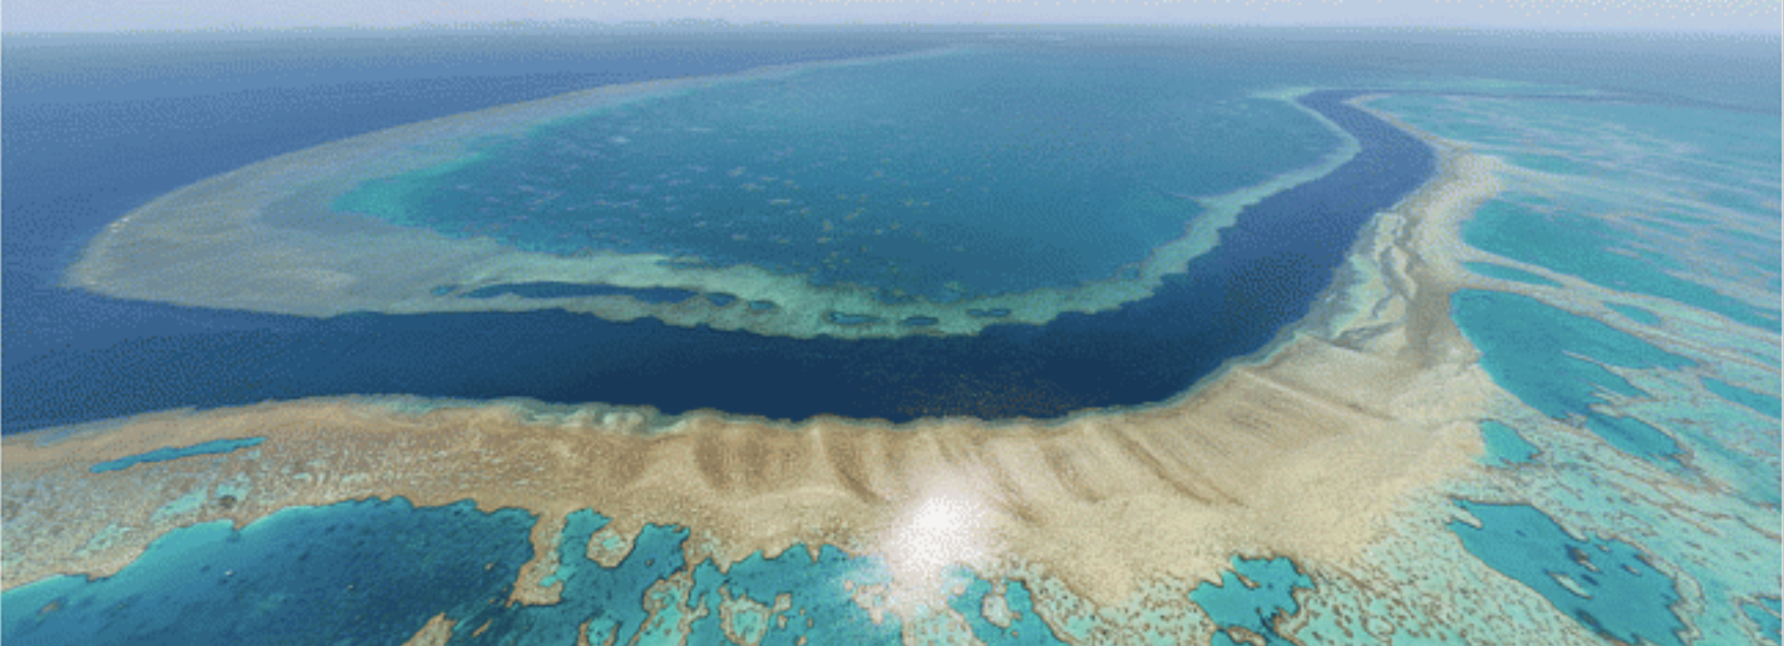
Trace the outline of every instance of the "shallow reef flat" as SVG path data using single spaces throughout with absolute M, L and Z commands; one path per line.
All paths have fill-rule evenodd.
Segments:
M 1315 315 L 1256 358 L 1234 362 L 1205 386 L 1153 407 L 1088 412 L 1052 422 L 934 419 L 898 426 L 825 417 L 790 426 L 710 412 L 667 417 L 636 409 L 364 398 L 299 401 L 201 412 L 169 412 L 100 425 L 8 436 L 5 447 L 9 587 L 62 574 L 110 575 L 125 570 L 152 541 L 176 527 L 221 520 L 249 529 L 288 508 L 397 497 L 424 509 L 470 500 L 481 510 L 519 509 L 535 516 L 532 560 L 516 574 L 511 593 L 518 604 L 549 604 L 567 598 L 556 572 L 582 561 L 567 554 L 642 543 L 660 527 L 692 532 L 677 550 L 690 582 L 701 567 L 734 568 L 804 546 L 818 563 L 831 545 L 883 573 L 848 583 L 858 605 L 903 622 L 906 631 L 968 624 L 948 603 L 966 592 L 961 566 L 1007 601 L 1020 586 L 1051 632 L 1079 642 L 1122 643 L 1156 630 L 1166 638 L 1271 632 L 1277 613 L 1258 611 L 1265 624 L 1221 626 L 1208 613 L 1232 616 L 1218 585 L 1236 566 L 1260 579 L 1284 566 L 1317 587 L 1356 585 L 1355 597 L 1409 609 L 1443 604 L 1451 589 L 1374 586 L 1384 575 L 1368 556 L 1395 542 L 1429 543 L 1452 517 L 1445 483 L 1481 477 L 1479 419 L 1503 398 L 1448 315 L 1451 291 L 1463 272 L 1451 255 L 1459 219 L 1499 191 L 1492 160 L 1450 150 L 1435 181 L 1371 224 Z M 159 448 L 246 437 L 265 439 L 247 451 L 91 473 L 94 464 Z M 1587 635 L 1572 621 L 1538 615 L 1511 623 L 1480 619 L 1478 635 L 1548 626 L 1558 635 Z M 566 529 L 585 509 L 603 514 L 603 535 Z M 1443 557 L 1461 569 L 1453 581 L 1488 580 L 1479 561 Z M 1183 603 L 1190 589 L 1212 609 Z
M 1620 101 L 1548 99 L 1538 109 L 1497 98 L 1457 95 L 1418 106 L 1393 96 L 1374 104 L 1421 128 L 1468 139 L 1470 147 L 1509 160 L 1499 171 L 1504 191 L 1463 222 L 1456 256 L 1470 268 L 1452 300 L 1454 319 L 1482 355 L 1481 364 L 1513 398 L 1482 426 L 1501 437 L 1487 458 L 1492 476 L 1461 487 L 1456 532 L 1473 552 L 1600 634 L 1627 643 L 1779 643 L 1779 410 L 1777 124 L 1767 115 L 1699 107 L 1655 106 Z M 1528 570 L 1493 551 L 1511 547 L 1573 557 Z
M 879 338 L 974 334 L 993 324 L 1045 324 L 1066 313 L 1103 313 L 1146 298 L 1218 244 L 1218 237 L 1248 205 L 1329 174 L 1357 154 L 1360 144 L 1347 131 L 1297 100 L 1304 91 L 1249 91 L 1206 107 L 1184 98 L 1218 90 L 1178 82 L 1145 101 L 1157 114 L 1118 116 L 1126 131 L 1070 121 L 1077 108 L 1005 115 L 970 128 L 948 124 L 999 105 L 1047 106 L 1024 89 L 974 77 L 985 105 L 930 113 L 960 91 L 943 80 L 983 66 L 1018 67 L 1005 75 L 1035 72 L 1001 55 L 961 47 L 888 57 L 765 69 L 740 74 L 602 88 L 393 128 L 280 156 L 184 187 L 125 215 L 93 240 L 63 282 L 105 296 L 206 307 L 322 317 L 358 312 L 401 314 L 554 309 L 625 321 L 648 317 L 674 325 L 790 337 Z M 1089 70 L 1055 84 L 1061 93 L 1076 83 L 1106 83 L 1069 98 L 1130 93 L 1142 85 Z M 888 113 L 882 86 L 860 82 L 868 73 L 930 98 Z M 1129 101 L 1083 107 L 1087 114 L 1136 109 Z M 1189 108 L 1186 124 L 1156 122 Z M 685 298 L 651 299 L 667 289 Z

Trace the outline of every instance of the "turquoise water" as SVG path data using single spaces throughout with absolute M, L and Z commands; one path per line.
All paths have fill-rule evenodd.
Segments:
M 1489 465 L 1502 466 L 1510 464 L 1530 464 L 1535 456 L 1540 455 L 1540 450 L 1525 439 L 1517 430 L 1499 422 L 1491 420 L 1481 421 L 1481 431 L 1488 453 L 1482 460 Z
M 1413 116 L 1415 124 L 1439 136 L 1485 145 L 1489 153 L 1502 154 L 1514 164 L 1535 170 L 1608 179 L 1638 186 L 1651 177 L 1680 178 L 1722 189 L 1702 191 L 1705 198 L 1763 218 L 1770 209 L 1752 199 L 1776 192 L 1778 177 L 1751 177 L 1729 169 L 1759 169 L 1776 166 L 1781 150 L 1780 124 L 1774 109 L 1717 108 L 1638 100 L 1625 102 L 1599 100 L 1531 99 L 1474 95 L 1438 97 L 1394 96 L 1379 104 L 1400 114 Z M 1666 145 L 1685 145 L 1668 151 Z
M 1661 323 L 1661 319 L 1654 313 L 1636 306 L 1616 303 L 1604 303 L 1607 307 L 1628 318 L 1644 325 L 1657 326 Z
M 1741 609 L 1745 615 L 1759 627 L 1761 632 L 1775 642 L 1784 643 L 1784 620 L 1780 619 L 1779 597 L 1763 597 L 1761 603 L 1741 602 Z
M 1264 559 L 1247 559 L 1235 556 L 1232 560 L 1234 569 L 1223 574 L 1218 585 L 1208 581 L 1199 585 L 1189 594 L 1190 599 L 1204 610 L 1217 627 L 1241 627 L 1263 636 L 1270 646 L 1290 643 L 1275 632 L 1275 620 L 1280 616 L 1292 616 L 1300 611 L 1293 594 L 1295 590 L 1312 590 L 1313 582 L 1298 570 L 1292 561 L 1286 558 Z M 1236 643 L 1222 631 L 1212 640 L 1215 645 L 1232 645 Z
M 1481 363 L 1493 380 L 1525 403 L 1551 417 L 1563 419 L 1571 415 L 1584 415 L 1586 427 L 1620 450 L 1655 461 L 1677 454 L 1682 450 L 1672 438 L 1648 424 L 1634 418 L 1613 416 L 1593 410 L 1591 403 L 1602 400 L 1596 392 L 1601 389 L 1630 397 L 1646 397 L 1645 393 L 1594 362 L 1625 368 L 1680 368 L 1694 364 L 1593 319 L 1579 317 L 1526 296 L 1463 289 L 1452 296 L 1452 312 L 1457 325 L 1482 353 Z
M 1775 419 L 1780 418 L 1780 409 L 1784 407 L 1784 403 L 1779 397 L 1757 393 L 1733 386 L 1715 378 L 1705 377 L 1700 378 L 1704 386 L 1719 397 Z
M 873 557 L 850 557 L 834 547 L 822 546 L 815 560 L 804 545 L 796 545 L 774 558 L 765 558 L 758 554 L 732 565 L 728 574 L 722 574 L 710 561 L 702 563 L 695 572 L 696 589 L 714 589 L 722 584 L 735 596 L 741 594 L 770 606 L 780 594 L 790 594 L 793 606 L 784 614 L 791 618 L 788 630 L 770 630 L 761 644 L 793 646 L 803 636 L 812 644 L 837 643 L 895 644 L 899 642 L 902 624 L 896 616 L 888 615 L 881 624 L 875 624 L 869 614 L 852 600 L 842 582 L 847 579 L 858 585 L 882 585 L 890 582 L 890 574 L 880 559 Z
M 1631 246 L 1632 234 L 1601 219 L 1580 214 L 1571 208 L 1560 209 L 1552 202 L 1528 196 L 1511 196 L 1486 202 L 1463 227 L 1464 242 L 1479 249 L 1574 276 L 1602 286 L 1667 298 L 1715 312 L 1750 326 L 1773 330 L 1778 324 L 1776 311 L 1752 306 L 1702 285 L 1669 275 L 1663 269 L 1680 265 L 1677 260 L 1658 255 L 1650 250 Z
M 399 644 L 439 612 L 455 622 L 449 643 L 572 644 L 585 632 L 591 643 L 726 643 L 728 630 L 771 646 L 810 644 L 901 644 L 907 628 L 896 614 L 886 614 L 878 624 L 853 596 L 852 587 L 889 585 L 890 572 L 879 556 L 852 556 L 825 545 L 815 554 L 796 544 L 773 559 L 756 552 L 722 572 L 710 559 L 692 564 L 685 559 L 688 529 L 647 524 L 632 540 L 624 558 L 609 569 L 589 557 L 591 544 L 611 519 L 587 509 L 569 514 L 559 536 L 556 569 L 539 584 L 562 586 L 558 603 L 532 606 L 506 603 L 521 565 L 533 556 L 528 534 L 537 518 L 513 509 L 479 513 L 468 501 L 439 508 L 416 508 L 398 498 L 283 509 L 237 531 L 225 520 L 173 530 L 152 544 L 145 554 L 110 578 L 55 577 L 5 592 L 0 636 L 9 642 L 44 644 L 334 643 L 339 644 Z M 1293 593 L 1314 586 L 1288 559 L 1235 559 L 1219 585 L 1201 584 L 1188 596 L 1221 626 L 1245 627 L 1283 644 L 1272 628 L 1275 618 L 1299 612 Z M 1053 645 L 1064 643 L 1038 614 L 1032 593 L 1022 580 L 994 583 L 955 566 L 946 600 L 984 644 Z M 985 600 L 1000 593 L 1006 623 L 994 622 Z M 754 606 L 732 614 L 722 610 L 728 599 Z M 789 604 L 775 612 L 778 598 Z
M 1521 154 L 1513 153 L 1506 156 L 1508 161 L 1517 166 L 1545 172 L 1566 175 L 1587 175 L 1592 172 L 1585 165 L 1557 155 L 1531 154 Z
M 1470 271 L 1488 277 L 1546 287 L 1559 287 L 1560 284 L 1532 273 L 1498 264 L 1475 262 L 1463 262 L 1464 267 Z
M 1286 103 L 1245 97 L 1269 79 L 1132 54 L 1120 58 L 1048 49 L 977 48 L 955 55 L 806 70 L 787 76 L 678 92 L 540 126 L 517 142 L 490 145 L 468 162 L 368 182 L 332 204 L 337 211 L 361 212 L 459 237 L 490 236 L 519 248 L 567 256 L 606 250 L 693 256 L 712 267 L 745 264 L 808 277 L 814 285 L 849 283 L 876 288 L 887 302 L 916 297 L 942 302 L 1130 275 L 1153 248 L 1180 236 L 1202 209 L 1191 199 L 1230 191 L 1315 162 L 1340 143 L 1335 135 Z
M 1596 538 L 1576 539 L 1542 511 L 1526 505 L 1492 505 L 1458 499 L 1457 504 L 1482 522 L 1479 528 L 1460 521 L 1452 521 L 1448 527 L 1460 537 L 1465 548 L 1488 565 L 1536 591 L 1561 611 L 1598 633 L 1632 644 L 1644 639 L 1660 645 L 1684 646 L 1676 633 L 1686 627 L 1670 607 L 1679 600 L 1672 581 L 1651 565 L 1643 551 L 1621 541 Z
M 681 613 L 694 613 L 687 643 L 721 643 L 724 637 L 719 604 L 723 596 L 747 597 L 770 609 L 779 595 L 789 595 L 793 606 L 779 615 L 794 620 L 783 630 L 766 613 L 754 628 L 764 644 L 827 643 L 900 643 L 901 626 L 895 615 L 876 625 L 842 585 L 845 579 L 864 586 L 888 583 L 890 575 L 879 558 L 850 557 L 826 545 L 815 559 L 799 544 L 772 559 L 755 554 L 722 573 L 710 560 L 688 568 L 682 548 L 689 535 L 687 529 L 646 525 L 623 561 L 609 569 L 588 558 L 589 539 L 610 520 L 588 510 L 571 514 L 561 534 L 558 569 L 543 585 L 563 584 L 560 603 L 541 606 L 507 605 L 513 580 L 533 552 L 527 535 L 536 518 L 517 509 L 480 513 L 469 502 L 418 510 L 399 498 L 284 509 L 236 531 L 224 520 L 170 531 L 118 575 L 89 582 L 81 577 L 54 577 L 5 592 L 0 634 L 8 643 L 57 644 L 331 643 L 342 644 L 391 644 L 403 642 L 438 612 L 457 622 L 451 643 L 479 641 L 472 633 L 485 632 L 510 644 L 573 644 L 585 624 L 593 643 L 656 643 L 681 628 Z M 1049 643 L 1023 586 L 1013 584 L 1007 600 L 1022 618 L 990 643 Z M 975 601 L 983 599 L 986 582 L 974 579 Z
M 1601 391 L 1639 398 L 1616 407 L 1622 414 L 1655 420 L 1690 448 L 1693 471 L 1711 476 L 1715 494 L 1673 503 L 1657 502 L 1651 492 L 1696 487 L 1618 470 L 1585 468 L 1558 457 L 1519 472 L 1534 498 L 1601 536 L 1641 537 L 1641 549 L 1614 541 L 1598 551 L 1666 565 L 1680 579 L 1675 589 L 1648 567 L 1612 568 L 1581 541 L 1571 539 L 1535 508 L 1469 508 L 1487 524 L 1483 531 L 1452 524 L 1471 552 L 1537 591 L 1583 623 L 1620 641 L 1681 642 L 1679 616 L 1688 611 L 1693 644 L 1779 643 L 1777 614 L 1754 600 L 1776 599 L 1778 587 L 1778 397 L 1750 389 L 1776 383 L 1779 274 L 1778 191 L 1779 123 L 1776 110 L 1748 111 L 1599 103 L 1457 100 L 1444 104 L 1452 112 L 1410 117 L 1421 126 L 1459 118 L 1487 126 L 1479 150 L 1537 170 L 1590 177 L 1538 188 L 1543 197 L 1513 193 L 1488 204 L 1462 231 L 1468 244 L 1612 288 L 1670 299 L 1666 317 L 1588 289 L 1561 297 L 1600 301 L 1630 323 L 1666 329 L 1655 341 L 1697 359 L 1711 374 L 1726 374 L 1741 387 L 1702 375 L 1646 373 L 1635 387 L 1590 362 L 1638 368 L 1676 369 L 1694 365 L 1626 334 L 1525 298 L 1458 294 L 1455 320 L 1483 352 L 1483 365 L 1500 385 L 1550 416 L 1583 416 L 1585 425 L 1618 449 L 1653 460 L 1675 444 L 1637 417 L 1593 412 Z M 1566 545 L 1570 556 L 1587 555 L 1599 570 L 1567 567 L 1556 544 Z M 1770 334 L 1754 339 L 1751 329 L 1729 334 L 1711 312 Z M 1722 360 L 1741 355 L 1756 357 L 1765 368 Z M 1696 382 L 1728 403 L 1699 395 Z M 1493 434 L 1482 428 L 1497 462 Z M 1612 586 L 1605 573 L 1624 578 Z
M 669 303 L 682 302 L 698 294 L 689 290 L 666 288 L 628 288 L 600 285 L 546 282 L 530 282 L 495 285 L 471 290 L 459 295 L 464 298 L 483 299 L 512 294 L 523 298 L 545 299 L 613 295 L 628 296 L 644 302 L 657 303 Z
M 256 437 L 252 438 L 216 440 L 187 447 L 168 447 L 96 464 L 89 469 L 93 474 L 126 469 L 137 464 L 170 461 L 192 456 L 214 454 L 225 454 L 241 449 L 256 446 L 264 442 L 265 438 Z
M 453 642 L 470 641 L 468 631 L 484 624 L 493 635 L 514 636 L 527 644 L 572 644 L 586 622 L 591 643 L 661 643 L 663 636 L 677 633 L 684 617 L 689 618 L 687 643 L 723 643 L 720 587 L 732 597 L 745 597 L 770 608 L 779 594 L 791 595 L 792 608 L 780 614 L 797 620 L 784 631 L 771 620 L 760 628 L 764 644 L 794 644 L 802 635 L 813 643 L 899 643 L 900 625 L 895 617 L 878 626 L 849 596 L 841 581 L 848 579 L 865 586 L 888 581 L 885 567 L 876 559 L 852 558 L 827 545 L 814 560 L 799 544 L 771 560 L 756 554 L 731 566 L 727 575 L 708 560 L 689 567 L 682 549 L 690 533 L 684 528 L 647 525 L 635 538 L 629 555 L 611 570 L 588 558 L 590 538 L 608 524 L 609 518 L 587 510 L 571 514 L 561 535 L 558 570 L 544 584 L 562 583 L 561 601 L 555 605 L 491 607 L 461 623 Z
M 984 615 L 984 600 L 993 590 L 992 584 L 973 575 L 964 592 L 950 600 L 949 605 L 967 620 L 974 637 L 985 644 L 1036 645 L 1061 645 L 1065 644 L 1039 616 L 1034 609 L 1031 593 L 1022 581 L 1006 581 L 1003 597 L 1005 605 L 1009 612 L 1008 626 L 998 626 Z
M 69 645 L 122 644 L 395 644 L 407 639 L 432 616 L 443 611 L 455 619 L 468 616 L 505 599 L 512 581 L 532 551 L 526 537 L 534 518 L 515 509 L 482 514 L 468 502 L 442 507 L 416 509 L 400 497 L 391 501 L 348 502 L 326 507 L 289 507 L 237 531 L 225 520 L 173 530 L 155 541 L 142 556 L 113 576 L 88 582 L 84 577 L 56 576 L 0 594 L 0 635 L 8 644 Z
M 1543 198 L 1513 194 L 1487 205 L 1463 231 L 1470 244 L 1610 287 L 1659 296 L 1715 312 L 1756 328 L 1776 330 L 1779 318 L 1778 308 L 1764 299 L 1745 301 L 1715 290 L 1731 283 L 1776 294 L 1781 286 L 1777 160 L 1782 139 L 1775 109 L 1714 108 L 1666 103 L 1518 99 L 1454 96 L 1441 98 L 1393 97 L 1382 102 L 1418 126 L 1472 143 L 1480 152 L 1500 156 L 1518 166 L 1592 179 Z
M 650 614 L 643 604 L 647 588 L 684 567 L 684 557 L 680 548 L 687 537 L 687 530 L 649 525 L 635 539 L 631 553 L 611 570 L 587 558 L 590 537 L 607 524 L 609 519 L 585 510 L 571 515 L 561 535 L 558 571 L 544 583 L 564 583 L 560 603 L 551 606 L 500 606 L 487 608 L 468 618 L 455 633 L 455 642 L 468 639 L 469 631 L 485 625 L 496 635 L 525 635 L 529 643 L 575 643 L 581 623 L 591 621 L 591 642 L 602 643 L 610 638 L 622 645 L 630 642 L 646 626 Z
M 1405 118 L 1409 116 L 1414 117 L 1413 123 L 1434 135 L 1444 138 L 1485 144 L 1500 143 L 1513 143 L 1515 139 L 1493 125 L 1488 117 L 1475 115 L 1465 112 L 1469 99 L 1462 97 L 1428 95 L 1424 94 L 1403 94 L 1384 97 L 1376 100 L 1372 104 Z M 1416 119 L 1420 115 L 1433 115 L 1437 114 L 1450 116 L 1442 120 Z
M 1784 141 L 1775 112 L 1726 110 L 1652 104 L 1594 103 L 1563 101 L 1507 101 L 1493 100 L 1480 103 L 1503 122 L 1514 124 L 1528 122 L 1580 124 L 1586 132 L 1615 132 L 1635 142 L 1665 141 L 1688 142 L 1695 148 L 1688 153 L 1645 157 L 1639 164 L 1621 165 L 1611 149 L 1576 151 L 1575 155 L 1601 162 L 1594 165 L 1593 174 L 1635 181 L 1644 173 L 1741 186 L 1744 178 L 1711 164 L 1730 163 L 1753 169 L 1777 166 Z M 1776 187 L 1776 176 L 1769 182 Z

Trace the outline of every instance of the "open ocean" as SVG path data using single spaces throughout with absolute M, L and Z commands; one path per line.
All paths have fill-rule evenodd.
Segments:
M 1450 313 L 1489 376 L 1523 408 L 1481 424 L 1491 482 L 1448 491 L 1458 515 L 1439 534 L 1589 634 L 1628 643 L 1779 644 L 1779 61 L 1776 38 L 1212 28 L 1177 30 L 1067 30 L 1019 40 L 977 30 L 802 30 L 691 34 L 649 31 L 319 32 L 269 36 L 12 36 L 5 41 L 5 160 L 0 424 L 7 435 L 159 411 L 350 395 L 648 406 L 670 415 L 705 409 L 793 422 L 824 415 L 903 422 L 936 416 L 1055 419 L 1092 408 L 1152 407 L 1263 351 L 1329 303 L 1333 282 L 1369 222 L 1435 176 L 1437 154 L 1418 138 L 1344 102 L 1365 94 L 1391 94 L 1371 106 L 1538 176 L 1489 200 L 1460 230 L 1476 278 L 1453 294 Z M 1062 88 L 1084 83 L 1072 75 L 1127 75 L 1135 97 L 1085 95 L 1035 108 L 1050 123 L 1162 118 L 1180 103 L 1182 123 L 1140 121 L 1134 132 L 1179 136 L 1198 163 L 1172 167 L 1167 146 L 1136 159 L 1097 156 L 1107 133 L 1085 134 L 1079 174 L 1051 184 L 1017 155 L 992 159 L 1033 219 L 1012 218 L 1006 204 L 962 197 L 942 204 L 985 229 L 958 235 L 964 251 L 909 235 L 888 247 L 910 261 L 844 269 L 806 245 L 793 250 L 763 239 L 830 236 L 833 224 L 769 214 L 723 234 L 681 235 L 745 192 L 693 194 L 651 223 L 539 218 L 494 234 L 510 244 L 569 256 L 593 248 L 697 254 L 717 266 L 747 264 L 929 300 L 1075 285 L 1120 273 L 1199 215 L 1110 183 L 1142 174 L 1149 190 L 1215 195 L 1311 164 L 1340 144 L 1310 116 L 1281 104 L 1238 111 L 1253 93 L 1318 87 L 1298 101 L 1356 138 L 1360 152 L 1332 172 L 1247 206 L 1215 246 L 1147 298 L 1098 314 L 1066 313 L 1044 325 L 996 324 L 974 335 L 855 340 L 789 338 L 553 311 L 299 317 L 118 300 L 62 286 L 63 272 L 108 223 L 168 191 L 270 157 L 403 124 L 600 86 L 823 60 L 899 54 L 962 43 L 987 60 L 973 83 L 1015 82 L 1051 56 Z M 686 560 L 690 528 L 647 524 L 617 566 L 594 559 L 607 518 L 599 509 L 573 512 L 561 530 L 560 605 L 501 605 L 529 552 L 530 511 L 414 506 L 401 497 L 289 508 L 242 528 L 191 520 L 216 499 L 254 496 L 258 485 L 203 488 L 155 513 L 175 528 L 114 578 L 54 577 L 8 591 L 0 633 L 16 643 L 400 643 L 438 613 L 459 623 L 453 642 L 568 643 L 605 629 L 619 641 L 897 643 L 909 625 L 875 619 L 841 588 L 886 584 L 885 562 L 825 546 L 718 566 Z M 505 187 L 566 162 L 545 150 L 552 141 L 583 141 L 580 157 L 651 175 L 651 184 L 595 186 L 576 176 L 539 187 L 605 203 L 662 193 L 688 166 L 627 147 L 693 148 L 709 134 L 758 126 L 726 108 L 765 101 L 788 149 L 858 152 L 896 159 L 887 174 L 933 193 L 921 164 L 972 157 L 971 132 L 1017 119 L 1020 106 L 935 127 L 959 149 L 824 138 L 845 117 L 824 101 L 871 101 L 884 121 L 958 90 L 943 84 L 900 96 L 935 68 L 881 74 L 870 89 L 836 67 L 793 93 L 745 85 L 636 104 L 586 122 L 573 122 L 449 175 L 404 178 L 336 203 L 405 224 L 474 236 L 478 205 L 518 197 L 495 189 L 442 199 L 442 186 Z M 1347 607 L 1341 582 L 1310 577 L 1287 558 L 1234 553 L 1223 586 L 1204 582 L 1179 595 L 1224 645 L 1247 632 L 1284 644 L 1285 617 L 1308 611 L 1300 643 L 1336 643 L 1351 630 L 1308 608 Z M 967 575 L 948 605 L 983 643 L 1087 643 L 1110 634 L 1046 617 L 1023 582 Z M 1133 205 L 1133 219 L 1074 254 L 1065 199 Z M 797 164 L 807 184 L 865 190 L 870 181 L 793 154 L 740 178 L 772 181 Z M 181 459 L 228 459 L 258 450 L 251 439 L 94 465 L 93 476 Z M 780 626 L 725 604 L 746 596 L 765 608 L 787 594 L 794 599 Z M 1652 492 L 1678 490 L 1723 504 L 1706 520 Z M 714 171 L 769 139 L 709 151 Z M 896 228 L 947 230 L 947 217 L 912 213 Z M 868 219 L 832 235 L 870 237 L 893 221 Z M 1698 524 L 1733 518 L 1718 538 L 1693 539 Z M 1059 249 L 1072 263 L 1034 263 L 1033 249 Z M 788 105 L 831 110 L 802 123 Z M 793 211 L 804 197 L 760 194 Z M 1469 641 L 1435 623 L 1436 642 Z M 1015 616 L 989 619 L 992 597 Z M 507 288 L 552 295 L 551 284 Z M 1216 128 L 1197 149 L 1194 128 Z

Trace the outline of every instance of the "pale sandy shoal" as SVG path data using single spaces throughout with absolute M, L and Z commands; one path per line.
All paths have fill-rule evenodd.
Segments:
M 1288 556 L 1308 567 L 1344 562 L 1381 537 L 1408 501 L 1452 479 L 1472 477 L 1481 448 L 1476 424 L 1500 393 L 1476 363 L 1477 355 L 1448 316 L 1448 298 L 1460 275 L 1453 258 L 1457 221 L 1498 190 L 1493 160 L 1443 147 L 1440 175 L 1392 211 L 1379 215 L 1353 250 L 1345 278 L 1313 316 L 1253 359 L 1235 361 L 1201 387 L 1155 407 L 1088 412 L 1050 423 L 935 419 L 897 426 L 827 417 L 791 425 L 705 412 L 672 418 L 596 405 L 583 413 L 557 406 L 535 415 L 527 404 L 449 405 L 423 412 L 366 398 L 285 402 L 206 412 L 145 415 L 81 433 L 38 432 L 4 438 L 7 587 L 59 573 L 109 574 L 133 560 L 148 541 L 168 528 L 150 522 L 155 509 L 205 483 L 248 481 L 253 489 L 230 509 L 210 504 L 178 523 L 225 517 L 243 524 L 284 507 L 396 495 L 427 506 L 473 498 L 481 508 L 519 507 L 551 519 L 584 507 L 612 516 L 623 533 L 654 522 L 691 526 L 690 556 L 728 563 L 759 550 L 774 554 L 796 543 L 837 545 L 854 552 L 892 552 L 911 510 L 939 497 L 960 502 L 970 531 L 959 558 L 992 574 L 1014 566 L 1039 567 L 1096 603 L 1117 603 L 1148 580 L 1214 580 L 1233 554 Z M 160 447 L 247 436 L 267 437 L 255 459 L 183 460 L 100 474 L 87 473 L 91 464 Z M 107 525 L 138 528 L 110 544 L 82 551 Z

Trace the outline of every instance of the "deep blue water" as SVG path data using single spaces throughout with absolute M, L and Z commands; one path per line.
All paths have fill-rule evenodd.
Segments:
M 183 405 L 222 406 L 291 395 L 352 392 L 311 378 L 289 388 L 273 386 L 311 364 L 300 354 L 322 348 L 317 364 L 336 364 L 395 330 L 422 333 L 427 322 L 404 322 L 373 331 L 357 323 L 318 326 L 298 318 L 119 301 L 59 288 L 60 275 L 97 231 L 131 209 L 181 186 L 273 156 L 406 123 L 608 84 L 737 71 L 764 65 L 907 52 L 937 45 L 943 38 L 920 34 L 864 34 L 842 40 L 831 34 L 726 35 L 412 32 L 392 34 L 344 33 L 290 37 L 189 35 L 181 38 L 113 36 L 8 37 L 4 43 L 4 156 L 6 235 L 0 240 L 5 276 L 0 334 L 5 340 L 3 410 L 5 433 Z M 378 383 L 376 378 L 356 383 L 380 393 L 405 392 L 407 381 Z M 89 393 L 69 398 L 52 391 L 73 386 Z M 374 352 L 380 362 L 394 355 Z
M 649 404 L 671 413 L 706 407 L 789 419 L 824 413 L 897 419 L 936 413 L 1050 416 L 1080 408 L 1153 402 L 1178 392 L 1232 357 L 1255 350 L 1305 312 L 1366 214 L 1395 200 L 1428 173 L 1430 154 L 1416 142 L 1322 97 L 1314 102 L 1368 144 L 1362 157 L 1332 176 L 1262 203 L 1223 235 L 1221 251 L 1199 260 L 1190 278 L 1172 280 L 1158 297 L 1097 317 L 1070 315 L 1044 328 L 998 326 L 973 339 L 882 342 L 793 341 L 663 326 L 650 320 L 618 325 L 556 312 L 403 316 L 352 315 L 322 320 L 119 301 L 57 287 L 61 273 L 95 232 L 130 209 L 176 188 L 274 155 L 409 122 L 606 84 L 733 71 L 766 64 L 911 51 L 979 35 L 958 30 L 925 33 L 884 30 L 846 33 L 792 32 L 756 36 L 541 33 L 326 35 L 279 37 L 196 36 L 181 42 L 129 37 L 7 38 L 3 61 L 6 80 L 3 249 L 4 431 L 13 432 L 182 406 L 213 407 L 317 395 L 394 393 L 467 398 L 526 396 L 549 401 Z M 1777 111 L 1779 91 L 1775 42 L 1724 43 L 1607 36 L 1509 38 L 1503 35 L 1356 34 L 1310 30 L 1215 30 L 1151 34 L 1081 32 L 1058 46 L 1095 55 L 1104 48 L 1244 73 L 1278 75 L 1293 69 L 1305 83 L 1348 83 L 1462 74 L 1566 82 L 1590 79 L 1596 87 Z
M 1048 326 L 995 326 L 974 337 L 858 341 L 798 340 L 673 327 L 649 319 L 620 324 L 563 312 L 409 315 L 358 314 L 325 319 L 227 313 L 109 300 L 26 281 L 27 317 L 61 311 L 76 330 L 109 319 L 100 334 L 75 340 L 67 329 L 40 321 L 24 330 L 63 338 L 26 341 L 38 351 L 7 355 L 6 428 L 8 432 L 182 406 L 218 406 L 321 395 L 399 393 L 458 398 L 532 397 L 548 401 L 648 404 L 671 414 L 702 408 L 796 420 L 824 413 L 899 421 L 935 414 L 1048 417 L 1087 407 L 1140 404 L 1169 398 L 1233 357 L 1260 349 L 1283 327 L 1305 315 L 1363 222 L 1419 185 L 1432 171 L 1433 154 L 1417 140 L 1341 103 L 1346 93 L 1324 91 L 1303 100 L 1365 142 L 1361 154 L 1332 174 L 1258 203 L 1222 234 L 1218 250 L 1193 262 L 1187 277 L 1175 277 L 1154 297 L 1105 315 L 1066 315 Z M 144 335 L 143 327 L 171 332 Z

